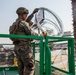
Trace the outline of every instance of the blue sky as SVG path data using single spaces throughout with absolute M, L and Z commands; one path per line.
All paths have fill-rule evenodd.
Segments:
M 14 22 L 17 17 L 17 16 L 15 12 L 17 8 L 23 6 L 21 7 L 25 7 L 29 10 L 30 14 L 34 9 L 34 8 L 41 7 L 45 7 L 55 12 L 61 19 L 63 23 L 64 27 L 64 31 L 67 31 L 72 30 L 72 17 L 71 4 L 70 0 L 0 0 L 0 33 L 4 33 L 7 34 L 9 29 L 9 26 Z
M 64 31 L 70 31 L 71 29 L 71 32 L 73 28 L 72 25 L 72 14 L 71 7 L 72 9 L 70 0 L 0 0 L 0 34 L 8 34 L 9 32 L 9 26 L 16 20 L 17 16 L 17 14 L 15 12 L 18 7 L 25 7 L 29 10 L 30 14 L 34 9 L 35 8 L 41 7 L 45 7 L 53 11 L 60 17 L 62 21 L 64 26 L 62 27 L 64 27 Z

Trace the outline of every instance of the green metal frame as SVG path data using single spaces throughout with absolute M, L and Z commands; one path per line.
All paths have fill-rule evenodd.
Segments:
M 66 37 L 58 37 L 46 36 L 45 38 L 45 42 L 43 42 L 43 37 L 41 36 L 30 36 L 16 35 L 10 34 L 12 35 L 6 34 L 0 34 L 0 38 L 25 38 L 32 39 L 36 39 L 40 40 L 40 43 L 38 44 L 40 48 L 40 62 L 39 60 L 40 68 L 40 73 L 38 74 L 43 75 L 52 75 L 51 69 L 53 68 L 62 72 L 66 73 L 66 75 L 75 75 L 75 68 L 74 55 L 74 38 Z M 68 57 L 69 71 L 68 72 L 64 70 L 58 68 L 51 65 L 51 51 L 48 45 L 49 42 L 59 42 L 60 41 L 68 41 Z M 32 44 L 34 50 L 34 54 L 33 52 L 35 58 L 35 48 L 37 44 L 35 42 L 33 43 Z M 11 68 L 13 67 L 9 67 L 7 68 Z M 51 41 L 48 40 L 51 39 Z M 2 68 L 0 68 L 0 69 L 4 69 Z M 6 68 L 5 66 L 4 68 Z
M 43 52 L 44 54 L 43 47 L 43 37 L 41 36 L 28 36 L 20 35 L 16 35 L 10 34 L 12 35 L 6 34 L 0 34 L 0 38 L 23 38 L 27 39 L 25 38 L 32 39 L 36 39 L 40 40 L 40 75 L 43 75 L 44 69 L 44 58 L 43 60 L 44 57 Z M 6 44 L 5 43 L 5 45 L 6 45 Z M 5 68 L 6 68 L 6 67 L 5 66 Z
M 70 37 L 52 37 L 52 36 L 46 36 L 45 45 L 46 45 L 45 56 L 46 59 L 45 59 L 46 72 L 47 74 L 46 75 L 52 75 L 51 68 L 57 69 L 55 69 L 67 74 L 66 75 L 75 75 L 75 62 L 74 62 L 74 38 L 70 38 Z M 63 70 L 56 67 L 55 67 L 51 65 L 51 57 L 50 56 L 51 56 L 51 52 L 50 52 L 51 50 L 49 50 L 48 43 L 49 41 L 48 40 L 51 39 L 52 40 L 52 42 L 59 42 L 59 41 L 68 41 L 68 65 L 69 67 L 68 68 L 69 68 L 69 71 L 65 71 L 65 70 Z M 51 41 L 50 42 L 51 42 Z M 50 52 L 50 53 L 49 52 Z M 48 59 L 47 59 L 48 58 Z M 50 62 L 50 63 L 49 62 Z M 51 65 L 51 66 L 50 66 Z

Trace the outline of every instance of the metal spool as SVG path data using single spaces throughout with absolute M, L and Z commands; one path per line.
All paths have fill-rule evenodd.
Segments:
M 45 33 L 45 31 L 48 32 L 49 35 L 52 36 L 62 36 L 63 34 L 63 25 L 61 20 L 57 14 L 50 10 L 46 8 L 42 7 L 40 7 L 39 10 L 35 15 L 34 19 L 34 23 L 38 24 L 37 25 L 32 27 L 32 29 L 36 32 L 40 34 L 40 33 L 44 31 Z

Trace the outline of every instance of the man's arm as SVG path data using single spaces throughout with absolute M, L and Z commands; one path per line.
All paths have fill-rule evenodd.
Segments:
M 32 19 L 34 15 L 33 13 L 27 17 L 26 22 L 30 22 Z
M 32 19 L 35 13 L 38 12 L 39 9 L 38 8 L 34 9 L 35 10 L 31 13 L 33 14 L 31 14 L 27 17 L 26 22 L 30 22 Z

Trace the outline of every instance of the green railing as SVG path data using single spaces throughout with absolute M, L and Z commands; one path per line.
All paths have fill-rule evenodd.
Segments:
M 37 45 L 37 43 L 33 42 L 35 43 L 32 43 L 33 49 L 33 53 L 35 58 L 35 48 L 38 44 L 39 45 L 40 49 L 40 54 L 39 58 L 40 56 L 40 61 L 38 61 L 39 65 L 39 70 L 40 68 L 39 73 L 39 75 L 52 75 L 52 68 L 53 68 L 64 73 L 66 73 L 66 75 L 75 75 L 75 69 L 74 56 L 74 38 L 61 37 L 57 37 L 47 36 L 45 38 L 45 42 L 43 42 L 43 37 L 41 36 L 30 36 L 16 35 L 2 34 L 0 34 L 0 38 L 23 38 L 27 39 L 25 38 L 30 39 L 36 39 L 40 41 Z M 54 66 L 52 66 L 51 61 L 51 51 L 48 45 L 49 42 L 58 42 L 60 41 L 68 41 L 68 64 L 69 68 L 68 66 L 69 71 L 66 71 L 58 68 Z M 3 69 L 2 67 L 1 69 Z M 50 38 L 50 41 L 49 40 Z
M 67 37 L 52 37 L 52 36 L 48 36 L 46 37 L 45 44 L 46 45 L 46 50 L 45 50 L 45 66 L 47 67 L 45 69 L 46 69 L 45 71 L 46 71 L 47 74 L 46 75 L 52 75 L 52 73 L 51 70 L 53 68 L 64 73 L 66 73 L 66 75 L 75 75 L 75 62 L 74 62 L 74 38 L 71 38 L 69 37 L 67 38 Z M 49 50 L 48 43 L 49 41 L 48 40 L 51 39 L 51 41 L 50 42 L 59 42 L 59 41 L 67 41 L 68 42 L 68 69 L 69 69 L 69 71 L 66 71 L 58 68 L 51 65 L 51 57 L 50 56 L 51 56 L 51 52 L 50 52 L 51 50 Z M 51 66 L 50 65 L 51 65 Z
M 40 45 L 39 43 L 40 47 L 40 75 L 43 75 L 44 67 L 43 69 L 44 65 L 44 58 L 43 60 L 44 57 L 43 52 L 44 54 L 43 47 L 43 37 L 39 36 L 28 36 L 16 35 L 3 34 L 0 34 L 0 38 L 23 38 L 27 39 L 25 38 L 30 39 L 36 39 L 40 41 Z

